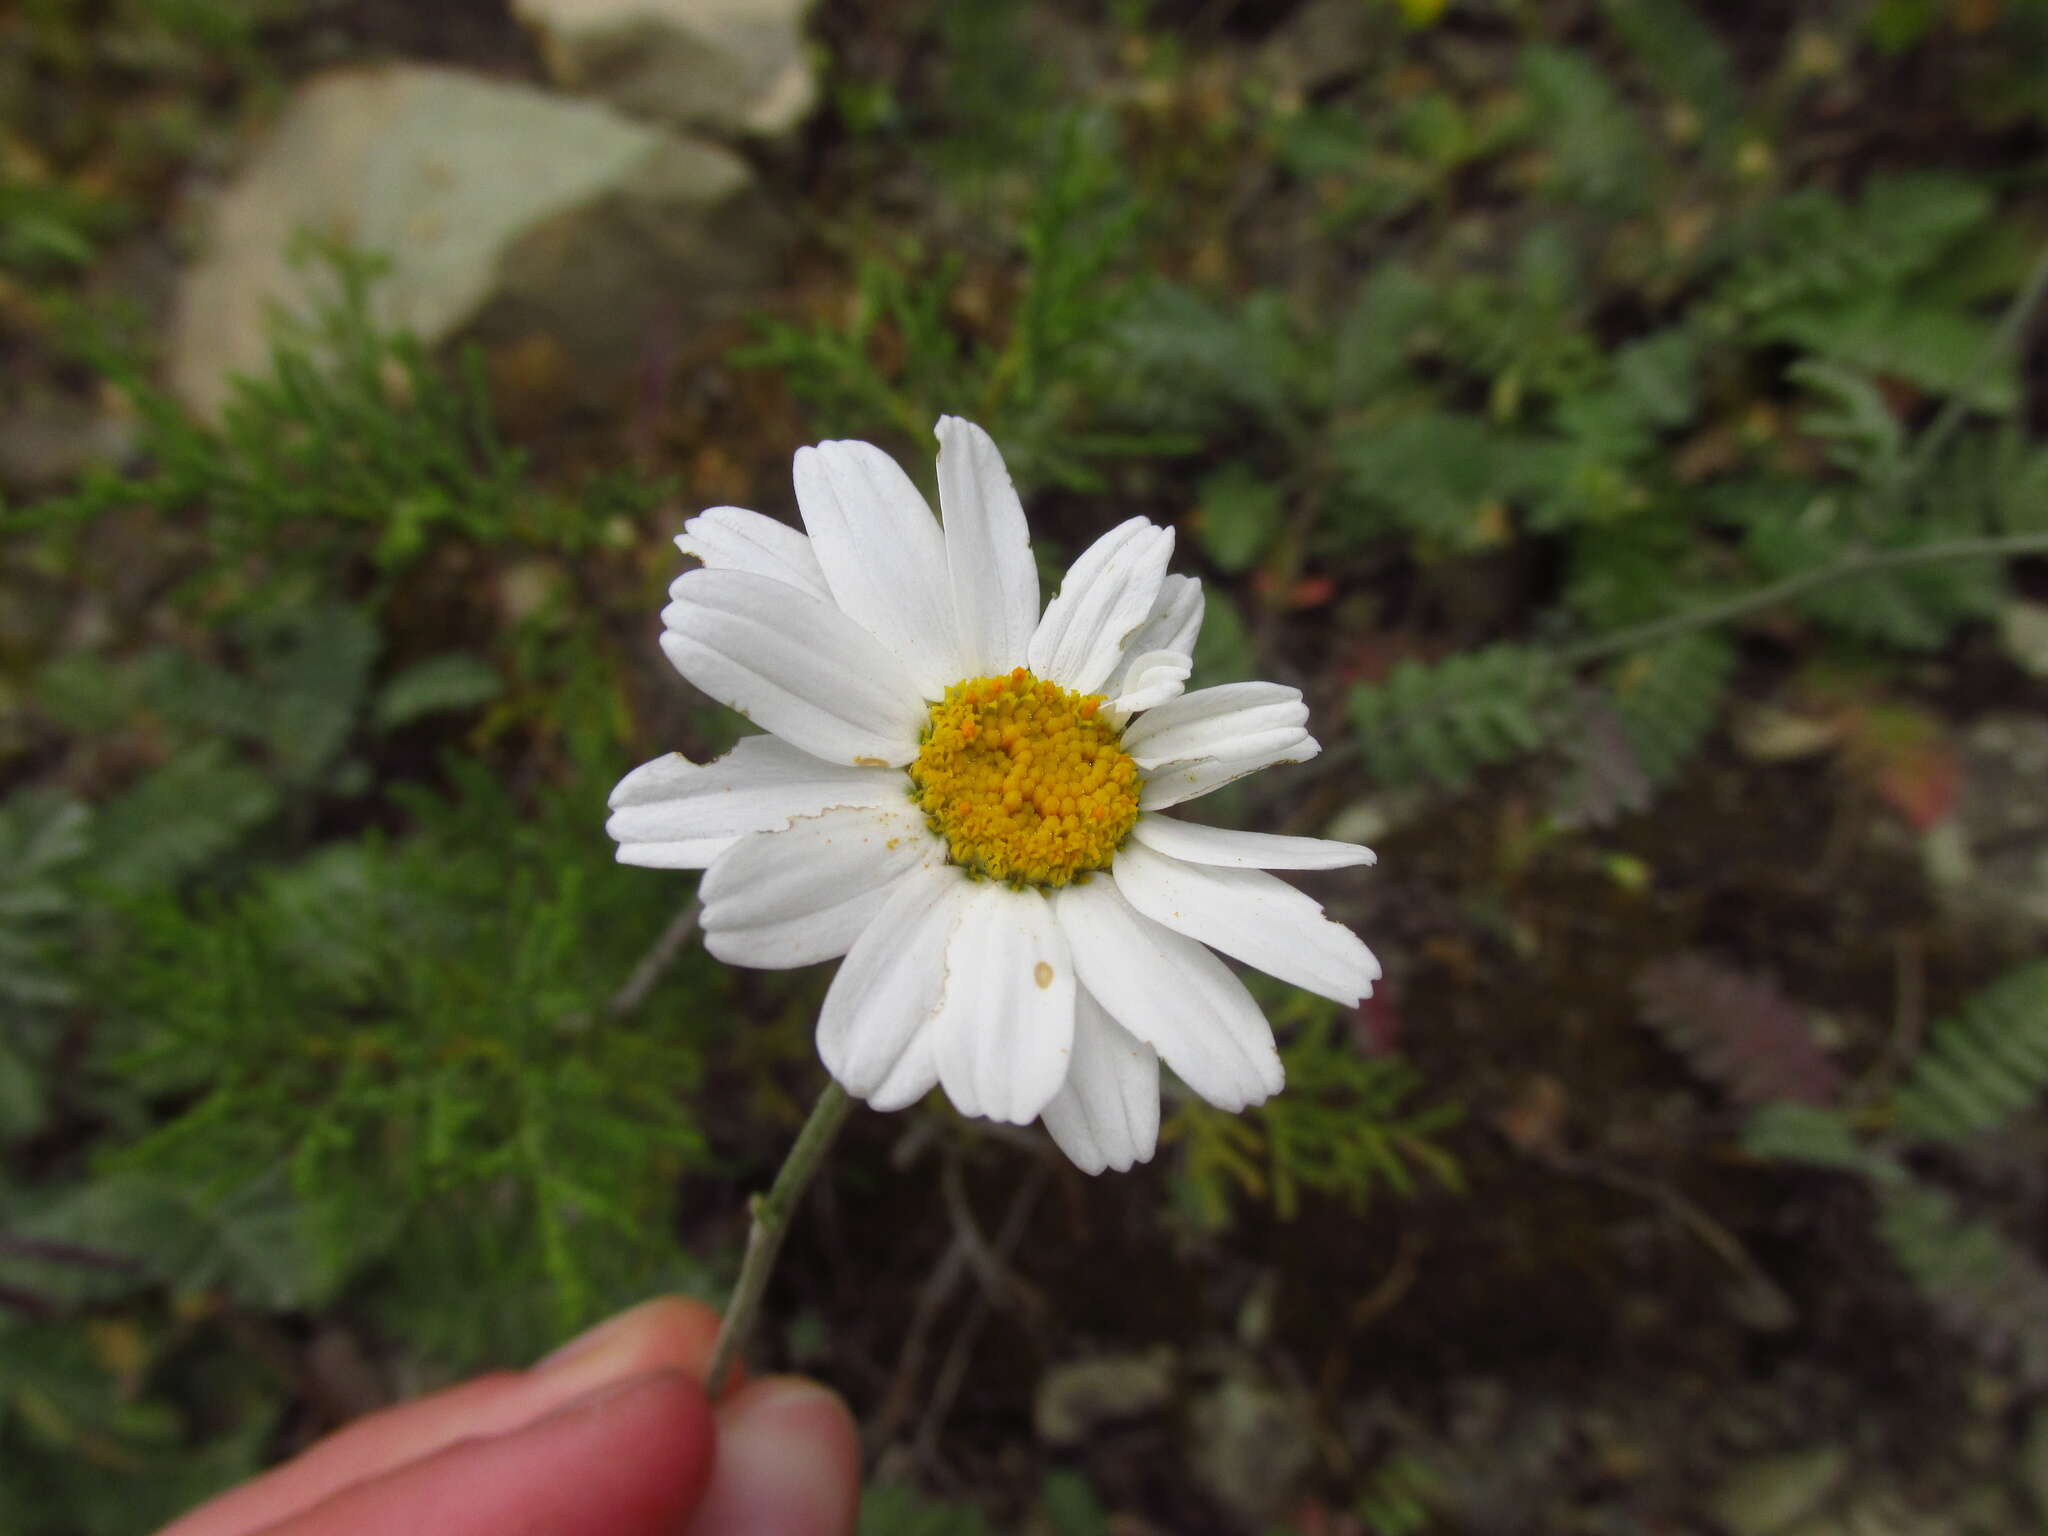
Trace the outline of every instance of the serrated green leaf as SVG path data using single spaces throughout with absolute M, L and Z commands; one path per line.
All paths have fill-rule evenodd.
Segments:
M 1362 283 L 1337 332 L 1332 384 L 1333 402 L 1339 410 L 1371 405 L 1410 370 L 1409 354 L 1415 335 L 1435 308 L 1436 293 L 1430 284 L 1410 268 L 1394 261 L 1377 267 Z
M 42 1073 L 16 1045 L 0 1034 L 0 1144 L 23 1139 L 36 1133 L 43 1125 L 47 1111 L 46 1096 Z
M 2032 1105 L 2048 1087 L 2048 962 L 2038 962 L 2015 969 L 1969 999 L 1957 1014 L 1938 1022 L 1896 1095 L 1895 1110 L 1900 1129 L 1910 1135 L 1944 1141 L 1991 1130 Z
M 167 884 L 195 872 L 228 851 L 275 812 L 279 794 L 266 777 L 236 759 L 225 745 L 214 743 L 184 752 L 100 809 L 93 825 L 94 880 L 116 891 L 135 892 Z
M 1869 1173 L 1876 1164 L 1858 1139 L 1848 1119 L 1840 1111 L 1804 1104 L 1789 1102 L 1763 1105 L 1751 1116 L 1743 1131 L 1742 1142 L 1751 1155 L 1769 1160 L 1805 1163 L 1850 1172 Z
M 1235 573 L 1253 564 L 1280 527 L 1283 495 L 1280 485 L 1243 463 L 1234 463 L 1204 478 L 1199 491 L 1199 519 L 1195 528 L 1205 553 L 1223 570 Z
M 1480 769 L 1525 757 L 1541 749 L 1567 716 L 1561 708 L 1570 677 L 1548 652 L 1521 646 L 1497 645 L 1454 656 L 1432 666 L 1412 661 L 1401 662 L 1382 685 L 1356 687 L 1351 694 L 1351 718 L 1367 766 L 1376 778 L 1390 784 L 1435 783 L 1456 789 L 1469 784 Z
M 469 709 L 492 700 L 502 691 L 502 681 L 496 670 L 479 658 L 461 653 L 451 653 L 421 661 L 399 673 L 380 692 L 375 709 L 375 721 L 380 729 L 391 730 L 431 714 Z

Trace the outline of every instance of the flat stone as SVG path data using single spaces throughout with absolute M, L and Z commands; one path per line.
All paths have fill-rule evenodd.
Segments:
M 1926 866 L 1938 894 L 1956 917 L 1993 933 L 2017 949 L 2033 948 L 2048 931 L 2048 719 L 2022 712 L 1983 717 L 1962 731 L 1959 743 L 1962 769 L 1955 813 L 1922 840 Z
M 1851 1461 L 1846 1450 L 1835 1446 L 1820 1446 L 1794 1452 L 1766 1457 L 1738 1466 L 1712 1499 L 1713 1514 L 1732 1536 L 1785 1536 L 1795 1525 L 1815 1514 L 1845 1478 Z
M 1314 1440 L 1304 1411 L 1285 1395 L 1246 1376 L 1232 1374 L 1194 1404 L 1190 1416 L 1189 1461 L 1194 1477 L 1217 1499 L 1247 1523 L 1257 1526 L 1278 1516 L 1315 1460 Z
M 816 102 L 817 88 L 801 28 L 815 0 L 512 0 L 515 16 L 535 34 L 550 73 L 560 85 L 600 97 L 625 112 L 685 127 L 766 136 L 784 134 L 804 118 Z
M 331 286 L 324 272 L 302 260 L 305 235 L 387 255 L 391 267 L 373 290 L 380 319 L 435 345 L 461 334 L 492 343 L 541 339 L 560 349 L 580 383 L 623 377 L 639 361 L 657 320 L 682 333 L 736 311 L 773 277 L 783 231 L 743 162 L 723 148 L 625 118 L 609 108 L 440 68 L 404 64 L 334 71 L 303 84 L 210 212 L 198 264 L 185 275 L 175 306 L 169 374 L 172 388 L 201 415 L 217 417 L 235 375 L 266 370 L 273 313 L 302 317 Z
M 1077 1446 L 1103 1425 L 1139 1418 L 1163 1405 L 1172 1394 L 1175 1362 L 1171 1351 L 1161 1348 L 1142 1355 L 1114 1355 L 1074 1361 L 1051 1368 L 1039 1381 L 1034 1397 L 1033 1420 L 1038 1439 L 1050 1446 Z

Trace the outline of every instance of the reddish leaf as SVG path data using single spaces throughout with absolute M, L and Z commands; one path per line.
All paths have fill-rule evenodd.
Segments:
M 1754 1104 L 1787 1100 L 1818 1105 L 1832 1103 L 1841 1090 L 1841 1074 L 1814 1034 L 1807 1010 L 1788 998 L 1772 981 L 1734 969 L 1704 955 L 1687 953 L 1652 962 L 1637 978 L 1635 989 L 1643 1021 L 1658 1032 L 1702 1076 L 1719 1084 L 1739 1103 Z

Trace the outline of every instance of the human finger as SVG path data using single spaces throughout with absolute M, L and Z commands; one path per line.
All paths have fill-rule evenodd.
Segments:
M 855 1421 L 837 1394 L 802 1378 L 779 1377 L 751 1383 L 728 1396 L 718 1407 L 718 1450 L 710 1487 L 694 1519 L 685 1528 L 688 1536 L 849 1536 L 855 1529 L 859 1502 L 860 1446 Z
M 710 1408 L 699 1383 L 675 1370 L 618 1381 L 507 1434 L 456 1443 L 369 1480 L 358 1482 L 262 1531 L 258 1536 L 501 1536 L 510 1531 L 548 1532 L 548 1536 L 671 1536 L 700 1501 L 709 1482 L 715 1442 Z
M 281 1520 L 361 1480 L 377 1477 L 458 1441 L 508 1433 L 614 1381 L 668 1369 L 701 1379 L 719 1323 L 711 1308 L 685 1298 L 662 1297 L 630 1309 L 588 1331 L 526 1371 L 494 1373 L 369 1416 L 339 1430 L 283 1466 L 223 1494 L 164 1529 L 158 1536 L 239 1536 Z

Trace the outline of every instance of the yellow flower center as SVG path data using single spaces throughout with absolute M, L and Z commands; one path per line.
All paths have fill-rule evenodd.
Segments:
M 913 801 L 921 807 L 933 831 L 946 841 L 953 862 L 992 879 L 1048 887 L 1063 886 L 1089 871 L 1106 868 L 1137 818 L 1140 781 L 1135 763 L 1119 746 L 1119 732 L 1098 716 L 1104 698 L 1072 693 L 1019 667 L 1008 675 L 970 679 L 954 685 L 930 707 L 931 723 L 919 755 L 909 767 Z

